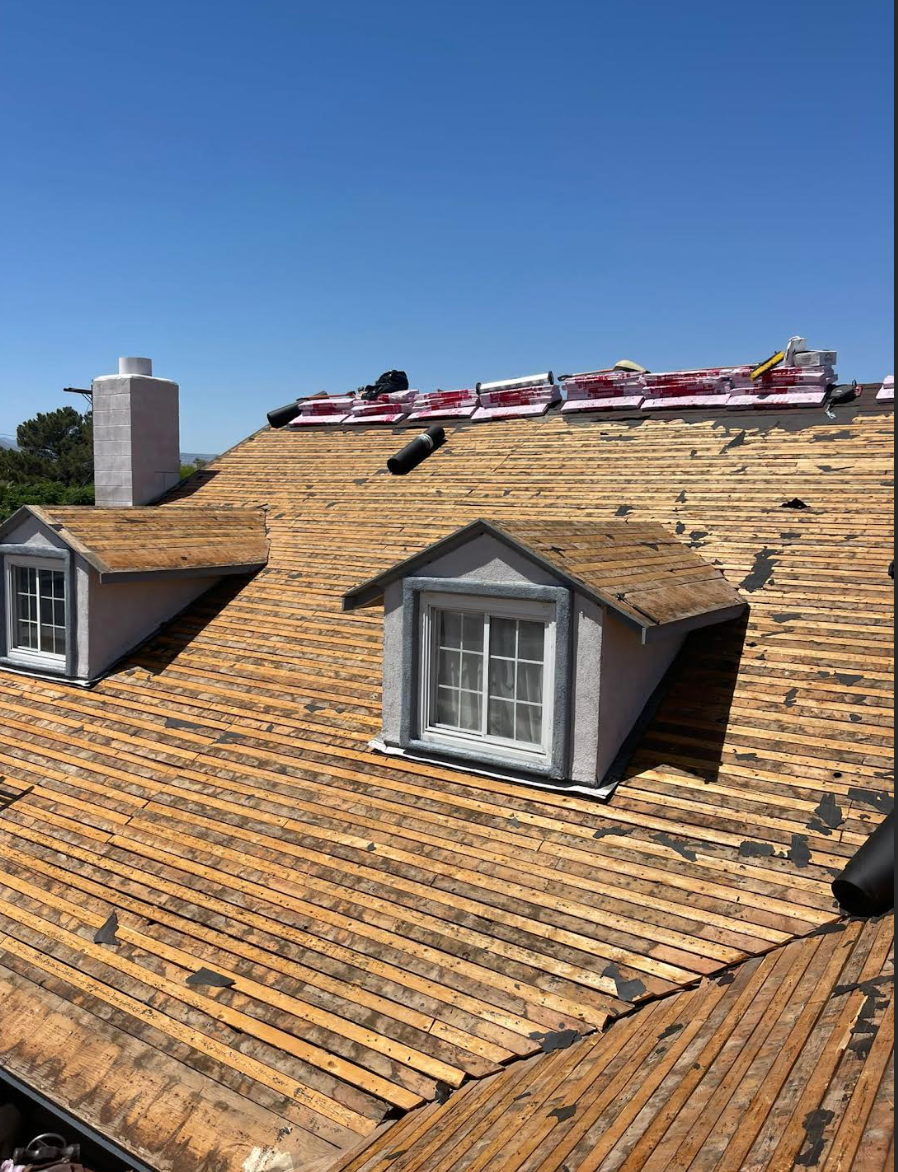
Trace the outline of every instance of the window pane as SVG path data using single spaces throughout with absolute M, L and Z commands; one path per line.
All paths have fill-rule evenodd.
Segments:
M 480 732 L 482 723 L 482 693 L 460 691 L 461 709 L 459 727 L 465 731 Z
M 516 739 L 522 743 L 535 744 L 540 744 L 542 740 L 542 708 L 533 705 L 517 704 L 516 709 L 517 720 L 516 725 Z
M 493 618 L 492 623 L 492 638 L 491 655 L 512 658 L 516 657 L 517 631 L 517 621 L 501 618 Z
M 15 613 L 16 621 L 13 636 L 15 647 L 27 650 L 37 650 L 38 644 L 37 615 L 37 585 L 36 570 L 30 567 L 15 567 Z
M 469 651 L 482 652 L 484 640 L 484 618 L 480 615 L 465 615 L 463 622 L 463 633 L 464 649 Z
M 519 657 L 524 660 L 529 660 L 541 663 L 544 661 L 545 649 L 545 625 L 540 623 L 524 621 L 519 624 Z
M 437 692 L 436 715 L 436 722 L 451 727 L 459 727 L 459 719 L 460 711 L 458 691 L 444 688 L 439 688 Z
M 462 616 L 454 612 L 441 611 L 440 647 L 461 649 L 462 631 Z
M 513 700 L 515 696 L 515 664 L 513 660 L 492 659 L 490 666 L 490 696 L 499 699 L 506 699 Z
M 543 699 L 543 669 L 542 664 L 520 663 L 518 667 L 517 688 L 517 699 L 534 703 L 541 704 Z
M 439 665 L 438 680 L 439 684 L 455 688 L 459 687 L 460 679 L 461 652 L 446 650 L 441 650 L 439 654 Z
M 40 592 L 42 599 L 53 600 L 57 579 L 62 576 L 50 571 L 42 570 L 39 572 Z
M 491 700 L 489 708 L 489 735 L 513 740 L 515 735 L 514 723 L 514 703 L 498 700 Z
M 466 652 L 462 656 L 461 686 L 465 689 L 480 694 L 483 688 L 483 659 L 482 652 Z
M 483 615 L 448 611 L 439 611 L 437 619 L 439 646 L 436 652 L 436 683 L 438 691 L 434 704 L 434 720 L 439 724 L 462 731 L 482 734 L 484 670 L 483 653 L 485 620 Z

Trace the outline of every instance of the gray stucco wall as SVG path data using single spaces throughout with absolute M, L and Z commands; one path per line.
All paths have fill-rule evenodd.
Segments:
M 57 533 L 42 524 L 33 515 L 27 514 L 16 525 L 9 528 L 0 539 L 0 544 L 19 545 L 31 545 L 64 549 L 68 548 Z
M 682 633 L 641 644 L 641 634 L 608 612 L 605 616 L 600 673 L 601 677 L 599 712 L 599 741 L 596 762 L 596 778 L 601 782 L 652 695 L 682 647 L 686 636 Z
M 90 568 L 89 605 L 81 611 L 88 616 L 86 666 L 85 678 L 93 679 L 100 675 L 214 585 L 219 578 L 198 578 L 160 579 L 118 584 L 101 584 L 96 571 Z M 79 645 L 79 665 L 82 659 Z
M 437 558 L 432 562 L 416 566 L 415 577 L 442 577 L 458 579 L 476 579 L 481 581 L 503 583 L 517 582 L 557 587 L 560 583 L 557 577 L 548 573 L 541 567 L 494 537 L 485 534 L 476 538 L 457 550 Z
M 600 744 L 599 724 L 602 651 L 604 639 L 605 615 L 598 605 L 578 594 L 575 598 L 573 613 L 573 672 L 574 676 L 571 781 L 588 786 L 596 784 L 596 764 Z
M 383 738 L 386 744 L 396 746 L 401 745 L 402 713 L 403 707 L 404 639 L 403 599 L 404 595 L 403 581 L 399 580 L 387 587 L 384 600 L 383 709 Z

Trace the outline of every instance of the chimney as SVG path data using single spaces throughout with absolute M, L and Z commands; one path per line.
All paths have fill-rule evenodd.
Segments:
M 152 359 L 127 357 L 119 358 L 119 374 L 97 377 L 92 384 L 96 505 L 107 507 L 127 507 L 145 505 L 157 500 L 180 481 L 179 387 L 177 383 L 152 376 Z

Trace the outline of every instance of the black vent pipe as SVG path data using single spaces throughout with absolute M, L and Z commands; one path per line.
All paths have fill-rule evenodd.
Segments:
M 447 439 L 444 427 L 434 426 L 419 436 L 395 456 L 389 459 L 387 466 L 392 475 L 401 476 L 406 475 L 418 466 L 434 452 L 446 444 Z
M 880 915 L 890 910 L 894 905 L 894 870 L 895 866 L 894 813 L 891 813 L 859 849 L 842 873 L 832 884 L 832 890 L 841 907 L 851 915 L 868 917 Z
M 298 401 L 275 409 L 269 412 L 267 417 L 269 423 L 272 428 L 279 429 L 285 427 L 301 414 Z

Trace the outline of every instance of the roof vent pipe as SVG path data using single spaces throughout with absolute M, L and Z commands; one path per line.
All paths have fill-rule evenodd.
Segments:
M 300 412 L 299 402 L 297 401 L 275 409 L 269 412 L 267 416 L 270 426 L 275 429 L 280 429 L 286 426 L 299 416 Z
M 859 849 L 842 873 L 832 884 L 832 890 L 842 909 L 851 915 L 868 917 L 880 915 L 890 910 L 894 905 L 894 866 L 895 862 L 894 817 L 892 812 Z
M 492 382 L 477 383 L 476 387 L 477 393 L 486 392 L 510 391 L 541 386 L 552 386 L 555 381 L 553 372 L 548 372 L 530 376 Z
M 421 435 L 395 456 L 388 460 L 387 466 L 391 474 L 398 476 L 406 475 L 418 466 L 434 452 L 446 444 L 447 439 L 444 427 L 434 426 Z

